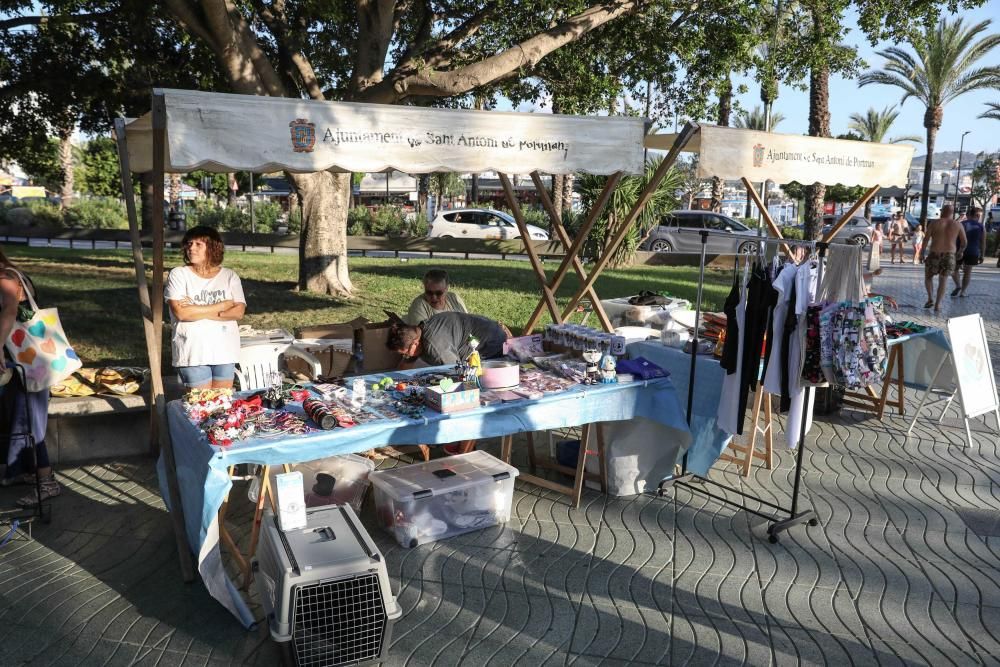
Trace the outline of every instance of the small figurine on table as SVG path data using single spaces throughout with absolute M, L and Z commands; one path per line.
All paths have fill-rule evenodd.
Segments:
M 615 357 L 608 353 L 605 353 L 600 361 L 600 382 L 606 384 L 617 383 L 616 362 Z
M 483 371 L 481 357 L 478 351 L 478 347 L 480 343 L 474 335 L 470 334 L 467 340 L 469 346 L 472 350 L 465 360 L 467 367 L 465 377 L 466 381 L 475 383 L 478 387 Z
M 585 384 L 597 384 L 599 376 L 598 372 L 599 362 L 601 358 L 601 351 L 595 348 L 587 348 L 582 354 L 582 359 L 586 362 L 585 373 Z

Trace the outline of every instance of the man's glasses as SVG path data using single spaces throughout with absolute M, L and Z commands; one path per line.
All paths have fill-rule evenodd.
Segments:
M 425 294 L 428 296 L 439 297 L 443 296 L 446 292 L 446 290 L 425 290 Z

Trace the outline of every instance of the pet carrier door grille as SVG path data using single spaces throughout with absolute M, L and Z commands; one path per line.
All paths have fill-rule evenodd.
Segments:
M 380 654 L 385 632 L 387 618 L 378 576 L 374 573 L 346 579 L 318 583 L 297 587 L 295 593 L 292 639 L 298 666 L 303 667 L 331 667 L 377 659 Z

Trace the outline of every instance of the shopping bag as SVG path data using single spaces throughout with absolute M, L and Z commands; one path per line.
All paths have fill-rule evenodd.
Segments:
M 69 376 L 81 367 L 82 363 L 66 338 L 56 308 L 39 309 L 22 275 L 15 270 L 34 315 L 26 321 L 15 321 L 5 345 L 13 361 L 24 368 L 26 388 L 29 392 L 45 391 Z

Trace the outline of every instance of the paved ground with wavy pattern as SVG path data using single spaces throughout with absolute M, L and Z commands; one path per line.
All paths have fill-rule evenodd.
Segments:
M 587 490 L 581 509 L 572 511 L 558 495 L 519 483 L 511 524 L 408 550 L 400 548 L 376 528 L 369 503 L 363 517 L 384 552 L 404 614 L 396 626 L 386 665 L 577 665 L 880 664 L 971 665 L 1000 663 L 1000 460 L 995 432 L 977 425 L 974 446 L 966 449 L 961 423 L 953 411 L 941 426 L 924 419 L 907 442 L 905 418 L 889 416 L 881 424 L 866 414 L 846 410 L 817 424 L 806 449 L 803 503 L 819 512 L 820 526 L 793 528 L 777 546 L 766 541 L 764 521 L 679 489 L 667 497 L 608 498 Z M 198 585 L 181 584 L 171 533 L 149 460 L 90 464 L 60 471 L 65 488 L 50 526 L 36 526 L 32 542 L 17 536 L 0 551 L 0 662 L 5 665 L 277 665 L 278 653 L 264 632 L 244 632 Z M 978 311 L 987 316 L 994 365 L 1000 360 L 1000 271 L 980 268 L 968 299 L 949 299 L 944 316 Z M 781 451 L 779 467 L 771 472 L 758 467 L 745 483 L 727 466 L 718 466 L 711 476 L 784 505 L 790 495 L 792 454 Z M 898 297 L 905 316 L 925 319 L 920 267 L 888 267 L 876 288 Z M 248 517 L 246 507 L 232 514 L 234 529 Z M 7 504 L 16 493 L 4 490 L 0 502 Z

